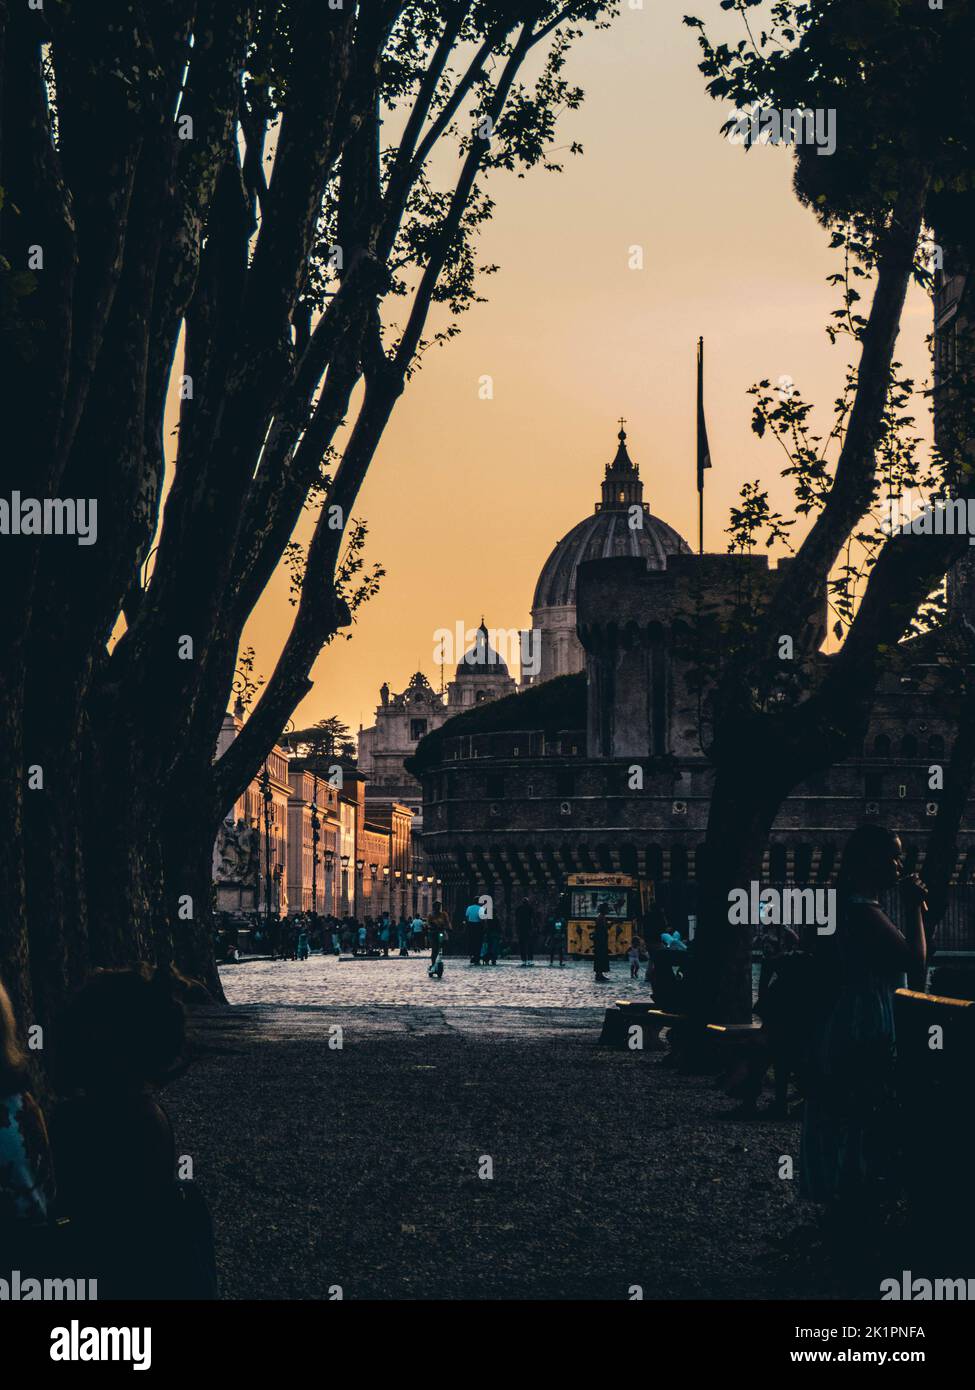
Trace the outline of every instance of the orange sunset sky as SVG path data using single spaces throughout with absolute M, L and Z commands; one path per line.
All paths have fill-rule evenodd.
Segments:
M 646 0 L 641 10 L 626 1 L 610 30 L 590 34 L 577 45 L 568 73 L 587 91 L 582 110 L 562 116 L 561 133 L 586 147 L 560 174 L 497 175 L 490 186 L 498 208 L 481 239 L 481 258 L 502 268 L 482 286 L 489 301 L 466 314 L 458 340 L 432 352 L 398 404 L 356 508 L 369 524 L 367 558 L 387 568 L 380 594 L 360 610 L 351 641 L 337 640 L 315 663 L 315 687 L 295 714 L 299 726 L 336 713 L 354 729 L 371 723 L 383 680 L 398 692 L 418 667 L 438 686 L 433 633 L 456 624 L 525 627 L 537 574 L 557 539 L 594 508 L 603 466 L 615 453 L 618 415 L 626 416 L 630 453 L 640 467 L 650 507 L 697 547 L 697 498 L 694 484 L 695 340 L 705 336 L 707 417 L 714 468 L 707 475 L 705 547 L 724 551 L 728 511 L 743 480 L 764 479 L 784 512 L 791 509 L 777 444 L 751 434 L 749 386 L 761 378 L 790 377 L 816 406 L 826 434 L 849 346 L 831 347 L 823 329 L 839 297 L 825 277 L 840 266 L 824 231 L 791 192 L 792 156 L 785 147 L 744 150 L 723 140 L 718 129 L 729 112 L 705 93 L 694 32 L 680 22 L 689 8 L 718 33 L 739 37 L 736 20 L 719 10 L 718 0 Z M 286 573 L 278 573 L 249 623 L 244 642 L 255 646 L 257 671 L 269 677 L 292 618 Z M 912 289 L 897 355 L 920 382 L 928 380 L 929 300 Z M 630 246 L 643 246 L 644 270 L 628 269 Z M 482 374 L 494 379 L 494 400 L 478 399 Z

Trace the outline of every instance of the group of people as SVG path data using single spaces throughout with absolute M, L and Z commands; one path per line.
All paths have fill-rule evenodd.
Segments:
M 180 994 L 186 982 L 172 970 L 143 968 L 97 971 L 60 1013 L 46 1080 L 57 1087 L 58 1099 L 42 1108 L 31 1088 L 28 1060 L 10 998 L 0 982 L 0 1247 L 6 1252 L 7 1266 L 36 1279 L 84 1270 L 98 1298 L 201 1299 L 217 1297 L 213 1236 L 207 1205 L 195 1183 L 177 1173 L 177 1152 L 171 1123 L 157 1096 L 158 1089 L 184 1068 L 186 1055 L 185 1016 Z
M 541 924 L 539 913 L 530 899 L 524 896 L 514 911 L 514 937 L 506 936 L 490 905 L 481 898 L 473 898 L 464 912 L 468 957 L 472 966 L 497 966 L 499 959 L 511 954 L 519 954 L 521 967 L 528 968 L 535 966 L 535 951 L 540 925 L 544 927 L 543 948 L 548 955 L 550 965 L 564 966 L 566 957 L 566 920 L 559 912 L 551 914 Z

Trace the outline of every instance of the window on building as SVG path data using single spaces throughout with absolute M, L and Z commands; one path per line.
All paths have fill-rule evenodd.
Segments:
M 889 757 L 891 750 L 891 741 L 888 736 L 881 734 L 874 739 L 873 748 L 873 755 L 876 757 Z
M 918 747 L 916 738 L 912 735 L 908 734 L 903 739 L 901 745 L 901 757 L 909 759 L 916 758 L 918 753 Z
M 572 770 L 558 770 L 556 780 L 556 789 L 557 795 L 561 798 L 573 797 L 575 788 L 574 783 L 574 774 Z
M 880 800 L 882 797 L 882 775 L 878 772 L 867 772 L 865 776 L 865 785 L 864 783 L 865 797 L 869 800 Z
M 427 731 L 427 720 L 424 718 L 414 718 L 410 720 L 410 740 L 417 741 L 425 735 Z

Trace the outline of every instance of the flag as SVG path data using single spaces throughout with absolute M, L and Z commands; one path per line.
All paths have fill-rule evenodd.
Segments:
M 703 493 L 704 485 L 703 469 L 712 468 L 712 463 L 707 433 L 704 407 L 703 384 L 703 338 L 699 338 L 698 348 L 697 371 L 697 490 Z

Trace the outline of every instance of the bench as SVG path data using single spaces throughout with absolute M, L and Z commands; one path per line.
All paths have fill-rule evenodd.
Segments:
M 599 1045 L 621 1050 L 661 1051 L 665 1048 L 660 1036 L 661 1030 L 682 1021 L 683 1015 L 667 1012 L 656 1007 L 652 1001 L 632 1001 L 623 999 L 615 1001 L 615 1005 L 605 1011 Z M 630 1031 L 635 1028 L 639 1029 L 638 1034 Z
M 899 1137 L 904 1151 L 903 1169 L 912 1228 L 920 1244 L 917 1269 L 923 1257 L 931 1268 L 952 1274 L 952 1265 L 967 1267 L 975 1234 L 975 1215 L 971 1202 L 970 1159 L 972 1142 L 971 1087 L 975 1061 L 975 1005 L 973 1001 L 902 989 L 895 992 L 896 1072 L 901 1121 Z

